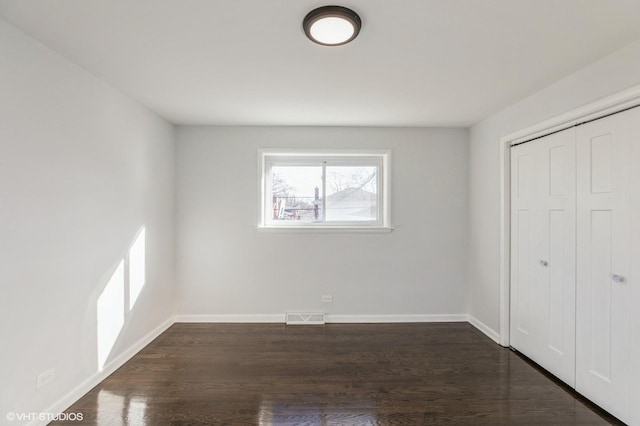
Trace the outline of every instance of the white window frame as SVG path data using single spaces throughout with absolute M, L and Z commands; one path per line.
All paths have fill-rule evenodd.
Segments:
M 390 200 L 391 150 L 312 150 L 290 149 L 260 149 L 258 155 L 258 230 L 293 231 L 341 231 L 388 232 L 392 231 L 390 212 Z M 315 165 L 324 167 L 343 164 L 370 166 L 378 166 L 377 183 L 377 221 L 321 221 L 317 222 L 277 221 L 272 220 L 271 191 L 271 167 L 281 165 Z M 326 202 L 326 188 L 323 188 L 323 202 Z M 326 215 L 326 208 L 321 211 Z M 324 186 L 327 180 L 323 179 Z

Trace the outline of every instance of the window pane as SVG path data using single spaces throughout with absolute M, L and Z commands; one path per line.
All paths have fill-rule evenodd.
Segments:
M 322 220 L 322 166 L 273 166 L 271 179 L 272 183 L 272 221 L 290 221 L 313 222 Z
M 326 166 L 327 175 L 326 186 L 327 195 L 326 206 L 326 221 L 377 221 L 378 204 L 378 190 L 377 167 L 373 166 Z

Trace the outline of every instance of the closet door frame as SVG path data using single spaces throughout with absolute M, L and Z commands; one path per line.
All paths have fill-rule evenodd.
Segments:
M 537 138 L 635 107 L 640 106 L 640 85 L 601 99 L 553 118 L 502 137 L 499 142 L 500 158 L 501 203 L 500 210 L 500 247 L 499 251 L 500 261 L 500 322 L 497 336 L 489 330 L 486 331 L 487 335 L 504 347 L 510 347 L 510 263 L 511 213 L 510 209 L 511 197 L 511 184 L 510 180 L 511 170 L 511 146 L 520 143 Z

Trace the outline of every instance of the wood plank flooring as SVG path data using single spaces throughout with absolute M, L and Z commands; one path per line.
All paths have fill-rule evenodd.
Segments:
M 174 325 L 66 411 L 84 414 L 83 425 L 340 425 L 590 425 L 617 424 L 615 419 L 598 410 L 542 373 L 518 355 L 495 344 L 467 323 L 371 324 L 333 324 L 322 326 L 288 326 L 276 324 L 182 324 Z M 79 424 L 75 422 L 57 422 L 53 424 Z

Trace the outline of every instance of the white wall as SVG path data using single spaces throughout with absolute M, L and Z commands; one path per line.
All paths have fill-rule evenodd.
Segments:
M 124 258 L 139 229 L 146 226 L 146 283 L 134 308 L 126 313 L 126 321 L 108 359 L 113 359 L 168 319 L 171 313 L 173 272 L 173 243 L 174 127 L 5 22 L 0 20 L 0 199 L 0 337 L 0 415 L 3 423 L 7 412 L 42 412 L 97 373 L 97 301 L 119 262 Z M 51 368 L 55 368 L 55 380 L 36 392 L 36 375 Z
M 467 314 L 467 261 L 468 146 L 466 129 L 260 127 L 230 128 L 202 127 L 179 127 L 177 133 L 177 313 L 186 315 L 209 314 L 253 314 L 274 315 L 297 310 L 321 310 L 334 315 L 410 315 Z M 302 234 L 257 232 L 257 149 L 282 147 L 297 148 L 392 148 L 392 221 L 397 229 L 387 234 Z M 334 304 L 321 304 L 322 294 L 334 295 Z
M 498 333 L 499 327 L 499 260 L 500 176 L 500 150 L 499 139 L 503 136 L 564 113 L 598 99 L 618 92 L 640 83 L 640 44 L 639 40 L 571 75 L 473 126 L 470 130 L 470 214 L 469 237 L 470 314 Z

